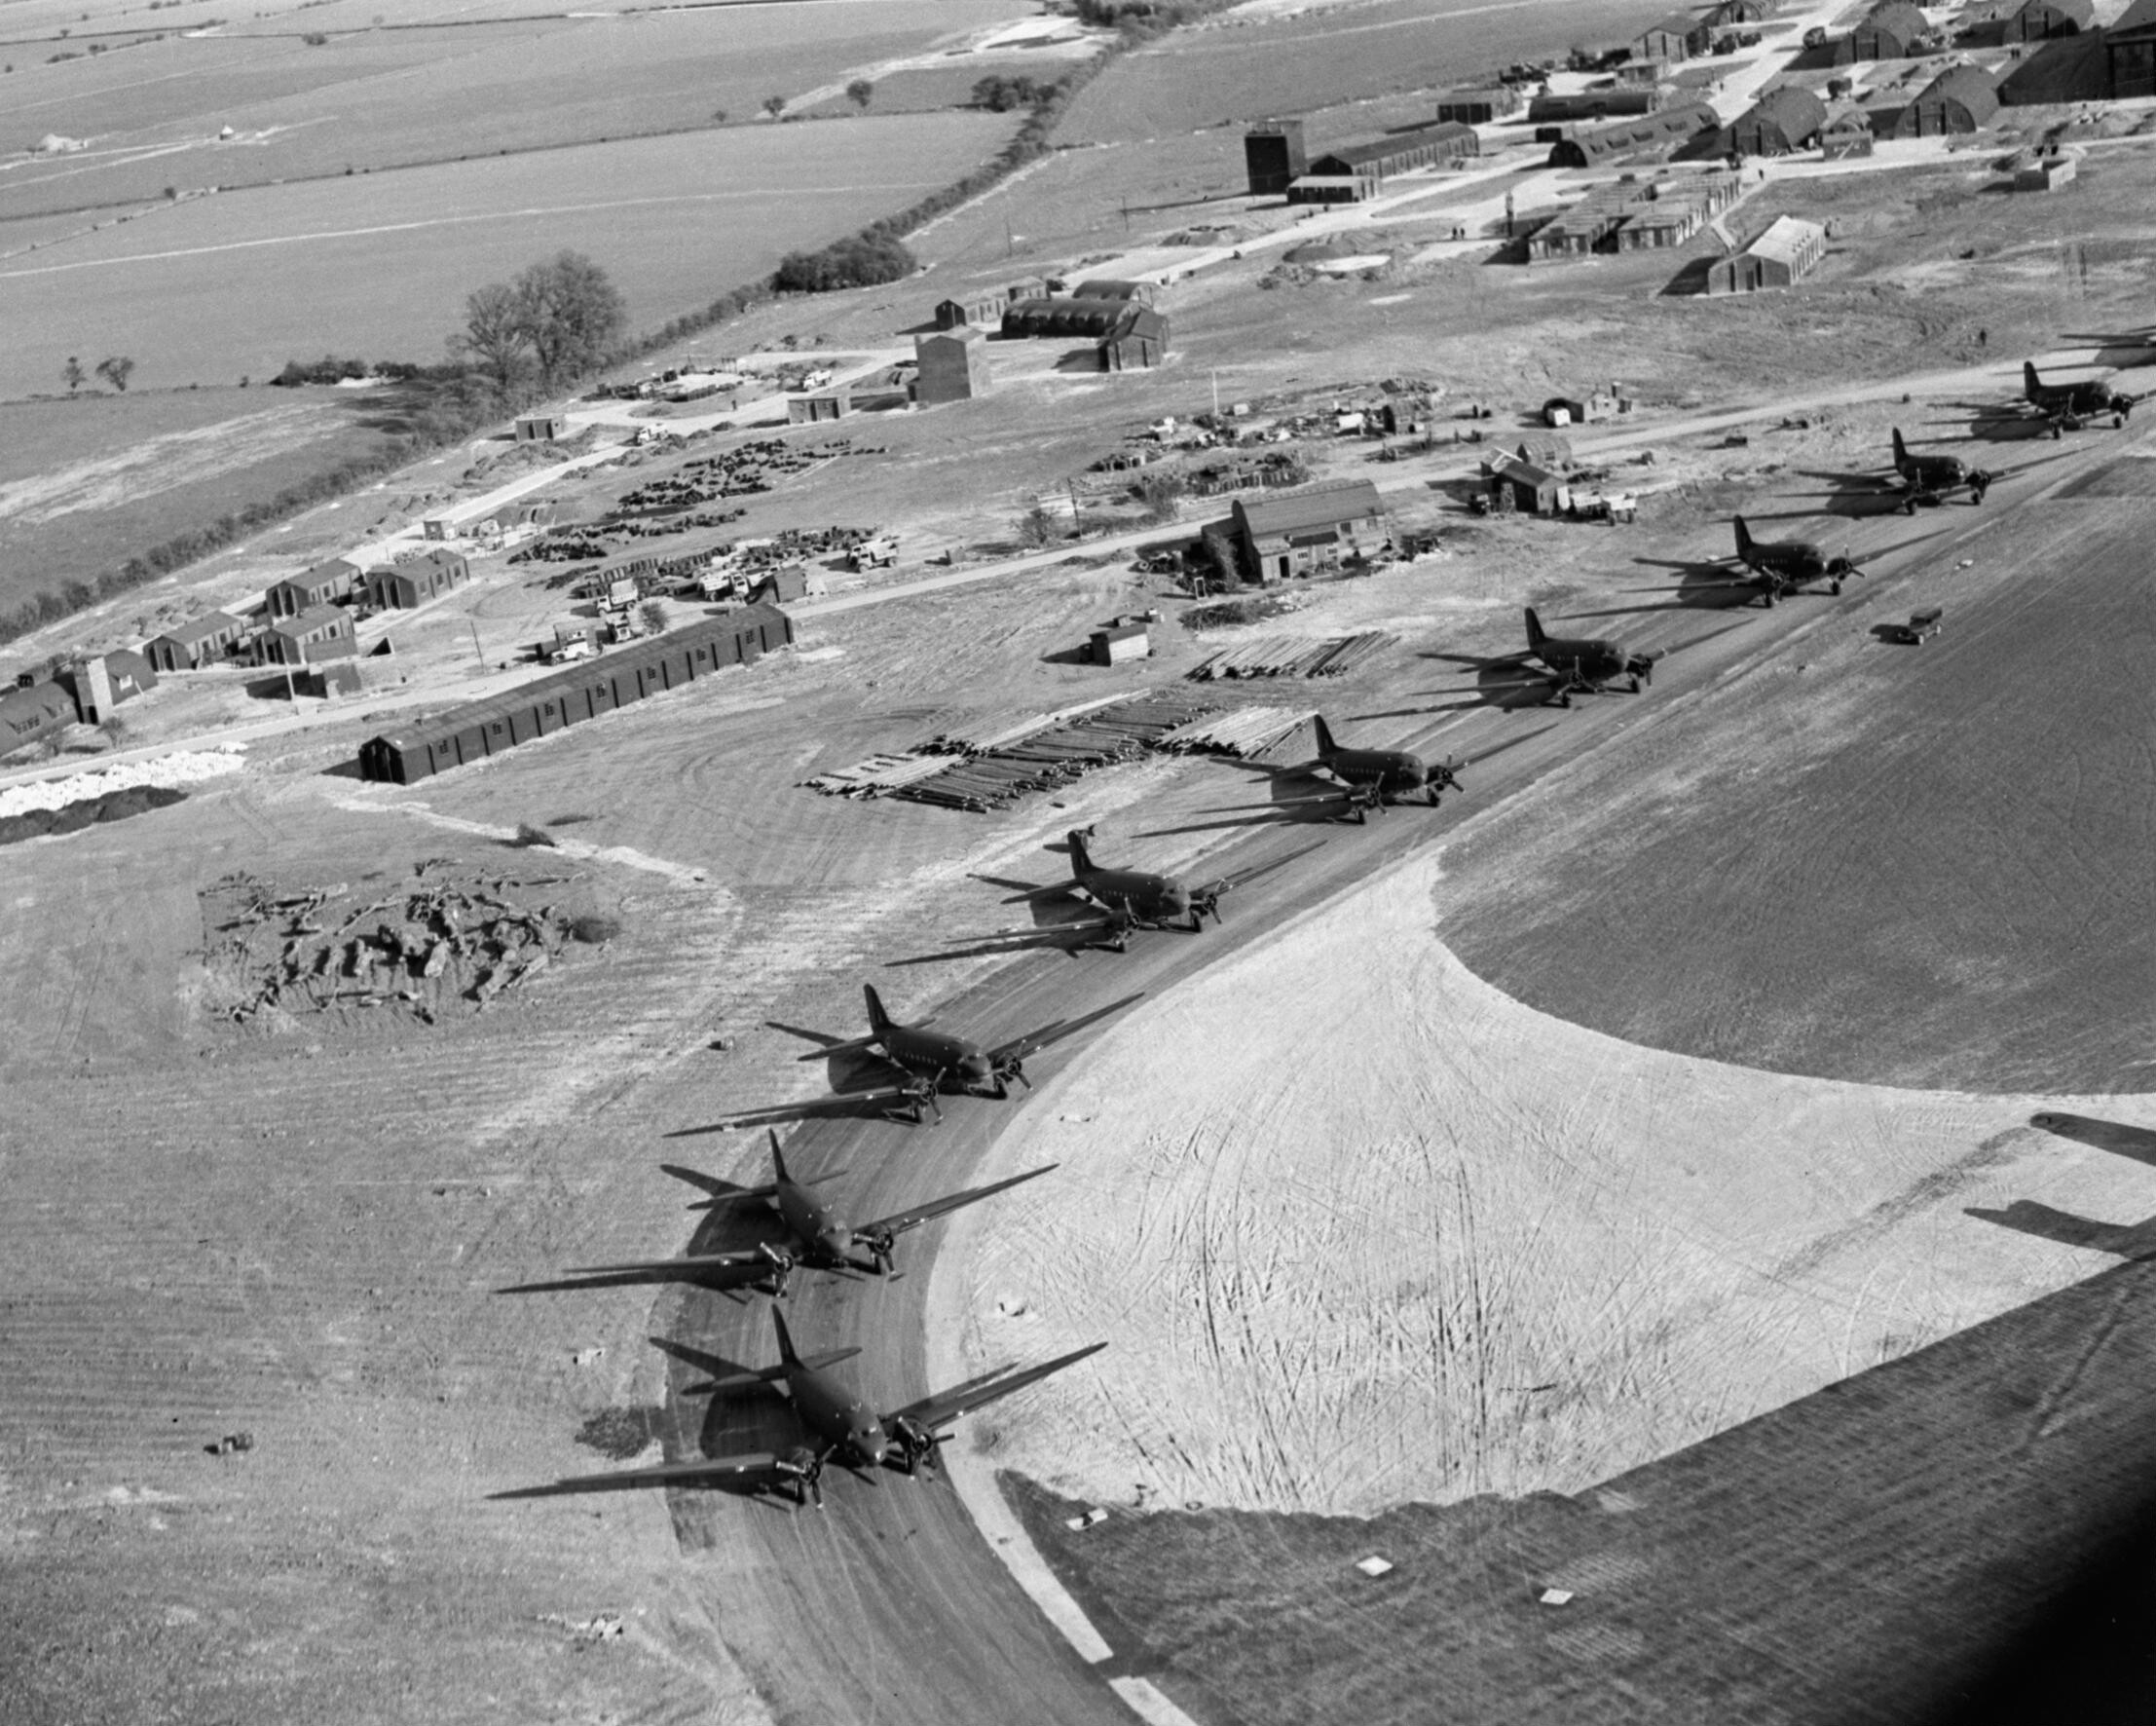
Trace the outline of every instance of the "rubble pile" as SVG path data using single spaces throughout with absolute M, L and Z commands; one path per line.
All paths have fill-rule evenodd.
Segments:
M 431 1025 L 462 1005 L 474 1012 L 543 972 L 576 932 L 576 920 L 548 903 L 532 910 L 502 895 L 507 887 L 556 884 L 569 876 L 515 882 L 501 877 L 461 885 L 436 873 L 441 859 L 416 865 L 416 880 L 359 903 L 345 885 L 288 893 L 242 871 L 221 879 L 203 894 L 209 964 L 233 984 L 228 1016 L 242 1025 L 267 1012 L 298 1013 L 388 1007 Z

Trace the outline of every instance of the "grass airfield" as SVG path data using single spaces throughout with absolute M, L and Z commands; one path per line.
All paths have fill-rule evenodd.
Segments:
M 1871 478 L 1893 422 L 1965 454 L 1974 402 L 2011 390 L 2011 353 L 2132 316 L 2139 268 L 2065 270 L 2057 247 L 2137 206 L 2148 170 L 2120 153 L 2026 218 L 1952 170 L 1894 186 L 1811 290 L 1740 308 L 1667 301 L 1669 259 L 1525 276 L 1474 266 L 1259 291 L 1259 264 L 1193 283 L 1176 310 L 1180 365 L 1109 384 L 1036 369 L 982 404 L 859 430 L 890 449 L 758 499 L 744 533 L 875 513 L 918 546 L 992 540 L 1036 489 L 1143 419 L 1201 406 L 1216 360 L 1237 395 L 1418 371 L 1522 402 L 1594 366 L 1642 379 L 1656 488 L 1637 529 L 1466 520 L 1443 478 L 1328 456 L 1324 470 L 1420 486 L 1401 515 L 1447 525 L 1446 556 L 1323 591 L 1283 629 L 1392 628 L 1402 645 L 1344 682 L 1237 695 L 1320 700 L 1344 734 L 1478 756 L 1466 796 L 1357 828 L 1305 825 L 1269 806 L 1295 789 L 1221 762 L 1145 761 L 989 819 L 812 797 L 798 780 L 962 721 L 1168 683 L 1227 639 L 1163 626 L 1156 661 L 1100 673 L 1067 657 L 1099 618 L 1161 599 L 1117 558 L 814 619 L 801 650 L 406 791 L 350 777 L 364 709 L 256 745 L 246 772 L 139 821 L 9 848 L 0 954 L 7 1296 L 0 1300 L 0 1541 L 22 1587 L 0 1641 L 0 1717 L 286 1720 L 321 1703 L 359 1720 L 1127 1719 L 1101 1676 L 1144 1676 L 1200 1721 L 1356 1719 L 1922 1721 L 1952 1713 L 2140 1509 L 2146 1476 L 2149 952 L 2145 429 L 1978 443 L 2006 475 L 1984 507 L 1881 515 Z M 856 1379 L 879 1404 L 1106 1334 L 1109 1354 L 960 1430 L 1115 1650 L 1091 1669 L 1040 1618 L 944 1481 L 830 1479 L 825 1516 L 712 1491 L 491 1503 L 486 1494 L 597 1469 L 785 1437 L 769 1404 L 706 1407 L 651 1336 L 759 1367 L 771 1357 L 762 1297 L 651 1285 L 507 1294 L 569 1266 L 744 1241 L 658 1163 L 761 1182 L 762 1136 L 714 1130 L 731 1111 L 823 1093 L 809 1036 L 857 1034 L 864 979 L 901 1010 L 997 1034 L 1145 990 L 1131 1017 L 1042 1061 L 1021 1106 L 956 1102 L 940 1129 L 846 1119 L 793 1128 L 790 1158 L 871 1216 L 1050 1158 L 1058 1175 L 906 1244 L 890 1285 L 801 1275 L 787 1304 L 802 1339 L 864 1345 Z M 618 921 L 517 994 L 427 1025 L 396 1007 L 229 1022 L 215 918 L 239 870 L 279 892 L 389 893 L 420 868 Z M 1064 828 L 1093 820 L 1110 857 L 1205 871 L 1324 846 L 1228 899 L 1225 926 L 1076 957 L 972 952 L 1013 911 L 975 876 L 1048 880 Z M 932 231 L 930 278 L 742 320 L 742 340 L 885 341 L 920 308 L 1065 193 L 1044 169 Z M 1515 649 L 1520 605 L 1673 654 L 1648 693 L 1556 711 L 1476 708 L 1471 657 Z M 1848 591 L 1743 613 L 1700 575 L 1735 509 L 1880 557 Z M 1855 401 L 1732 448 L 1681 416 L 1834 384 L 1823 356 L 1866 384 L 1913 367 L 1976 380 L 1910 402 Z M 1054 244 L 1092 255 L 1121 229 L 1107 150 L 1054 166 L 1092 191 Z M 110 452 L 87 433 L 66 450 L 71 491 L 34 464 L 7 475 L 25 510 L 88 495 Z M 492 626 L 539 629 L 541 577 L 464 591 Z M 1924 603 L 1948 608 L 1944 637 L 1896 651 L 1873 631 Z M 463 651 L 464 611 L 408 632 L 415 668 Z M 1788 195 L 1850 209 L 1866 196 L 1838 181 Z M 1178 148 L 1134 185 L 1208 171 Z

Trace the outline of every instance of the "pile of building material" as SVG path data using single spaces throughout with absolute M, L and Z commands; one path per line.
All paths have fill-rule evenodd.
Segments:
M 1209 709 L 1210 703 L 1187 696 L 1164 694 L 1102 705 L 1088 716 L 1033 732 L 963 758 L 939 773 L 898 788 L 893 795 L 909 800 L 978 812 L 1007 807 L 1028 793 L 1059 788 L 1097 768 L 1131 759 L 1161 745 L 1163 739 Z
M 1370 657 L 1397 641 L 1390 632 L 1372 631 L 1342 637 L 1318 638 L 1289 635 L 1267 635 L 1212 655 L 1193 668 L 1189 675 L 1203 681 L 1233 678 L 1341 676 L 1354 669 Z
M 946 770 L 951 766 L 948 753 L 903 753 L 879 754 L 849 767 L 828 770 L 802 782 L 805 787 L 830 795 L 866 799 L 887 794 L 902 786 Z
M 1160 748 L 1178 753 L 1210 753 L 1249 760 L 1262 756 L 1301 729 L 1318 711 L 1311 707 L 1243 706 L 1202 718 L 1173 731 L 1160 740 Z
M 392 1007 L 431 1025 L 461 1002 L 474 1011 L 542 972 L 576 931 L 578 921 L 547 903 L 534 910 L 503 896 L 506 878 L 461 885 L 428 874 L 432 861 L 418 864 L 418 880 L 362 901 L 342 884 L 288 894 L 243 872 L 221 879 L 203 894 L 209 968 L 224 986 L 224 1006 L 233 1022 L 244 1024 L 262 1014 Z M 523 885 L 554 884 L 567 877 L 551 877 Z

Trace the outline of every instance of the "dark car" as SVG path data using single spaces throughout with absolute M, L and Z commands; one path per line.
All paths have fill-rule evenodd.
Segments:
M 1905 645 L 1920 645 L 1932 635 L 1939 633 L 1943 627 L 1942 609 L 1930 608 L 1913 614 L 1906 622 L 1883 626 L 1882 633 L 1885 639 Z

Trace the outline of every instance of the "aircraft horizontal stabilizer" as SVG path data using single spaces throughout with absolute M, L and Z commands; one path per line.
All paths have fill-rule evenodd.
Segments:
M 1143 996 L 1139 992 L 1088 1014 L 1069 1020 L 1059 1021 L 986 1051 L 990 1064 L 999 1065 L 1011 1060 L 1020 1059 L 1069 1036 L 1086 1028 L 1130 1006 Z
M 925 1398 L 885 1417 L 887 1426 L 903 1418 L 931 1431 L 969 1412 L 1018 1392 L 1108 1347 L 1104 1340 L 1043 1364 Z

